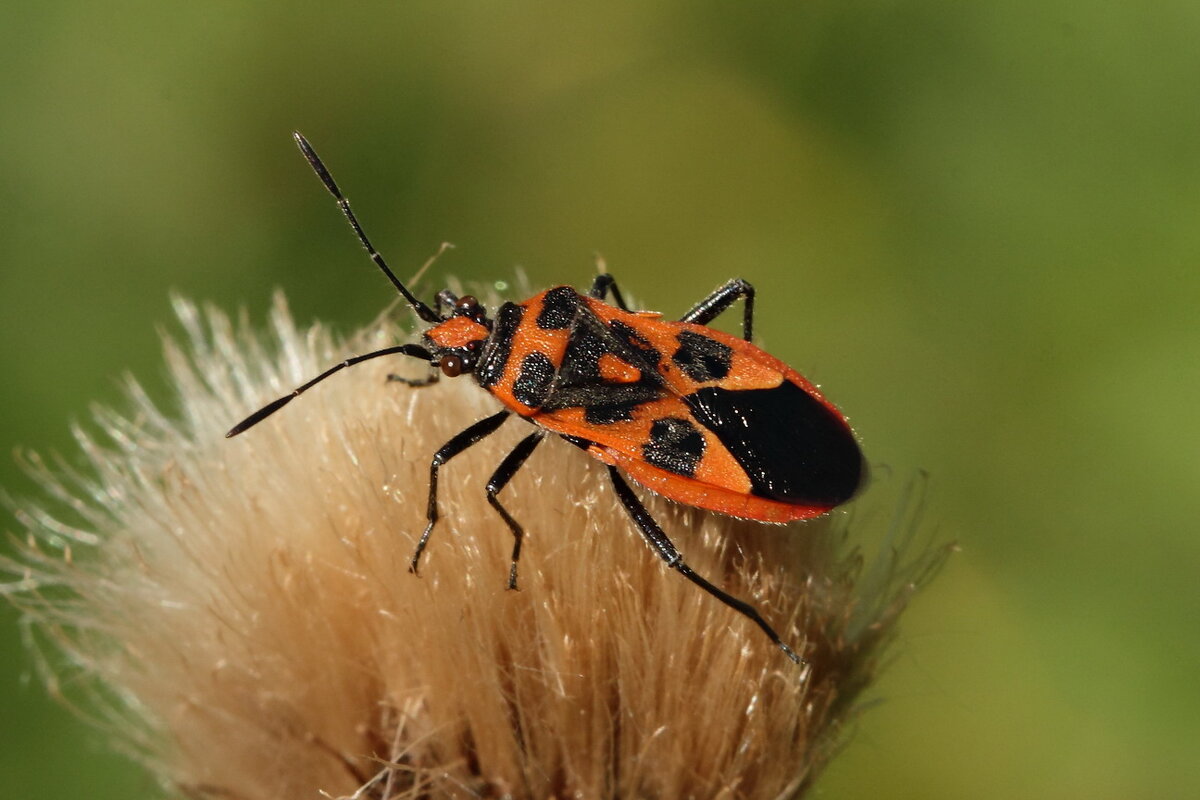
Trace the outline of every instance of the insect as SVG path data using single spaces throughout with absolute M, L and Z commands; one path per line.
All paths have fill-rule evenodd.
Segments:
M 613 277 L 601 272 L 585 295 L 568 286 L 553 287 L 521 303 L 504 302 L 490 318 L 476 297 L 440 290 L 432 308 L 420 300 L 399 280 L 372 245 L 337 184 L 304 136 L 293 134 L 301 152 L 339 206 L 370 257 L 421 320 L 430 324 L 420 344 L 402 344 L 349 358 L 250 415 L 225 434 L 228 438 L 246 431 L 339 370 L 379 356 L 402 355 L 424 360 L 434 368 L 430 378 L 470 375 L 502 404 L 503 409 L 467 427 L 437 450 L 431 461 L 426 525 L 410 562 L 414 574 L 439 517 L 437 485 L 439 468 L 516 416 L 536 427 L 501 462 L 485 486 L 487 499 L 514 536 L 508 586 L 515 589 L 524 530 L 497 497 L 546 435 L 558 435 L 606 465 L 616 496 L 650 546 L 668 565 L 721 602 L 749 618 L 796 664 L 801 660 L 751 604 L 735 598 L 693 571 L 621 474 L 677 503 L 774 524 L 816 517 L 853 497 L 865 472 L 858 443 L 843 415 L 804 377 L 751 343 L 755 290 L 744 280 L 732 280 L 699 302 L 677 321 L 664 320 L 659 313 L 629 310 Z M 744 300 L 742 339 L 705 326 L 739 299 Z

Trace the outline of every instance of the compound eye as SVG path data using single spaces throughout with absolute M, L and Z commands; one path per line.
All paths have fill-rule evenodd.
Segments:
M 461 296 L 455 305 L 456 310 L 465 314 L 469 314 L 479 307 L 479 302 L 474 296 L 468 295 Z
M 444 374 L 448 377 L 457 377 L 462 374 L 464 366 L 463 360 L 460 356 L 454 355 L 447 355 L 440 358 L 439 365 Z

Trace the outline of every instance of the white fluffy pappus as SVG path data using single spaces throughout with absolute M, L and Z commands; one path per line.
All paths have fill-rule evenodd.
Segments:
M 613 494 L 603 466 L 557 438 L 543 443 L 500 496 L 526 530 L 517 591 L 506 590 L 512 536 L 486 500 L 483 486 L 501 458 L 529 428 L 516 420 L 441 468 L 441 515 L 417 577 L 407 567 L 425 520 L 429 459 L 450 436 L 498 406 L 468 378 L 415 389 L 386 379 L 390 371 L 418 377 L 425 366 L 403 358 L 370 360 L 330 379 L 243 435 L 225 440 L 230 424 L 350 354 L 389 345 L 408 336 L 401 327 L 380 323 L 342 344 L 320 325 L 298 330 L 280 296 L 273 309 L 268 340 L 219 312 L 177 302 L 187 341 L 166 347 L 178 407 L 165 414 L 130 380 L 130 411 L 96 410 L 100 438 L 78 430 L 84 469 L 27 457 L 50 499 L 16 509 L 25 533 L 18 557 L 0 565 L 12 577 L 2 590 L 23 611 L 50 687 L 61 696 L 63 669 L 82 691 L 66 698 L 103 723 L 159 778 L 171 796 L 225 800 L 296 798 L 788 798 L 802 795 L 837 748 L 907 601 L 943 560 L 947 548 L 908 544 L 918 529 L 911 510 L 842 513 L 786 527 L 739 521 L 639 494 L 696 571 L 754 606 L 808 662 L 796 667 L 749 621 L 670 570 L 648 549 Z M 848 530 L 867 525 L 887 530 L 881 554 L 866 565 Z

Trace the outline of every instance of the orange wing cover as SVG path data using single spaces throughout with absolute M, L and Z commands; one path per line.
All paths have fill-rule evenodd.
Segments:
M 817 516 L 852 497 L 862 478 L 862 456 L 850 427 L 838 410 L 803 376 L 747 341 L 701 325 L 663 321 L 658 314 L 627 312 L 559 286 L 518 305 L 505 305 L 522 323 L 510 325 L 511 344 L 490 391 L 511 408 L 547 429 L 588 443 L 588 453 L 607 464 L 617 466 L 648 489 L 682 503 L 743 518 L 780 523 Z

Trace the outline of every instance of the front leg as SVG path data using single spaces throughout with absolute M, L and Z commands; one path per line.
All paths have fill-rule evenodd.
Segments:
M 753 307 L 755 291 L 751 284 L 741 279 L 732 279 L 698 303 L 678 321 L 706 325 L 727 309 L 740 297 L 744 297 L 743 339 L 751 342 L 752 336 Z
M 390 372 L 387 376 L 387 381 L 401 383 L 411 387 L 417 388 L 436 384 L 439 380 L 442 373 L 438 370 L 430 370 L 427 376 L 423 378 L 409 378 L 396 374 Z
M 418 543 L 411 560 L 410 572 L 417 575 L 419 560 L 439 517 L 437 499 L 438 469 L 449 460 L 471 446 L 497 430 L 512 412 L 504 410 L 473 424 L 453 437 L 436 452 L 431 463 L 427 515 L 428 523 Z

